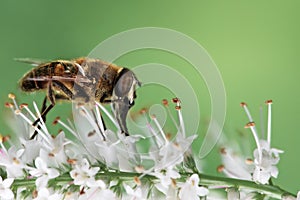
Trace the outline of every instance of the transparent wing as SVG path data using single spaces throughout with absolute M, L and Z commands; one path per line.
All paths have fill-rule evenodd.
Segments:
M 15 58 L 14 60 L 18 62 L 21 62 L 29 64 L 33 66 L 37 66 L 44 63 L 49 62 L 51 61 L 42 59 L 31 58 Z

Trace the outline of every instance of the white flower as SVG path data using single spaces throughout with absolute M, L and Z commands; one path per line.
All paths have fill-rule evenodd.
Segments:
M 0 177 L 0 198 L 3 199 L 13 199 L 14 197 L 14 195 L 10 188 L 10 187 L 12 184 L 14 180 L 13 178 L 8 178 L 4 180 L 3 180 L 1 176 Z
M 101 199 L 110 200 L 115 200 L 116 198 L 115 194 L 110 190 L 105 188 L 107 187 L 106 186 L 104 182 L 100 180 L 96 180 L 93 185 L 89 189 L 85 191 L 83 195 L 80 195 L 79 200 L 93 199 L 98 200 L 103 200 Z
M 22 149 L 16 150 L 18 149 L 14 146 L 11 146 L 7 152 L 4 148 L 2 149 L 0 149 L 0 165 L 6 167 L 7 175 L 8 177 L 12 178 L 23 177 L 24 175 L 23 170 L 25 165 L 24 164 L 21 159 L 21 157 L 24 151 L 24 149 Z
M 139 187 L 138 186 L 135 190 L 133 189 L 128 185 L 124 185 L 124 186 L 127 196 L 124 198 L 132 200 L 137 200 L 137 199 L 141 200 L 145 199 L 143 198 L 142 189 Z
M 168 166 L 167 169 L 154 172 L 155 173 L 150 173 L 150 174 L 159 178 L 159 183 L 155 184 L 155 185 L 157 189 L 165 194 L 167 194 L 169 190 L 169 187 L 172 183 L 172 179 L 175 179 L 180 178 L 180 174 L 176 171 L 175 171 L 173 166 Z
M 50 190 L 46 188 L 42 188 L 38 190 L 37 197 L 33 199 L 36 200 L 61 200 L 63 199 L 63 195 L 58 193 L 59 192 L 55 192 L 55 193 L 48 191 Z
M 209 192 L 207 188 L 200 186 L 199 185 L 199 178 L 198 174 L 193 174 L 181 187 L 180 191 L 179 192 L 179 198 L 185 200 L 198 200 L 200 195 L 200 197 L 207 196 Z
M 32 176 L 37 177 L 38 177 L 36 180 L 36 185 L 38 189 L 46 187 L 48 183 L 48 180 L 51 179 L 55 178 L 59 176 L 59 174 L 58 170 L 52 168 L 48 168 L 46 162 L 39 157 L 38 156 L 35 160 L 35 164 L 36 168 L 31 169 L 29 172 Z
M 223 172 L 226 176 L 233 178 L 236 178 L 246 180 L 252 180 L 252 174 L 251 174 L 253 170 L 253 165 L 250 165 L 246 163 L 247 159 L 238 154 L 230 149 L 226 148 L 221 148 L 221 150 L 220 151 L 223 165 L 221 165 L 218 169 L 218 170 Z
M 50 138 L 49 140 L 50 144 L 48 148 L 45 148 L 45 147 L 40 150 L 40 154 L 39 156 L 46 162 L 48 166 L 54 167 L 58 167 L 57 168 L 63 165 L 63 164 L 67 164 L 67 158 L 65 152 L 65 145 L 67 144 L 66 141 L 64 132 L 60 132 L 58 135 L 53 138 Z
M 240 192 L 235 188 L 229 188 L 225 191 L 227 191 L 227 199 L 232 200 L 239 200 L 240 198 Z
M 74 169 L 70 172 L 70 176 L 74 179 L 74 183 L 75 185 L 92 186 L 95 184 L 95 177 L 94 177 L 99 170 L 101 168 L 97 167 L 90 167 L 89 162 L 86 160 L 88 159 L 83 159 L 80 163 L 75 165 L 75 169 Z
M 251 115 L 247 107 L 246 103 L 241 103 L 241 105 L 245 110 L 250 122 L 244 127 L 249 128 L 251 129 L 251 130 L 257 146 L 253 153 L 254 155 L 254 160 L 255 170 L 254 168 L 252 179 L 257 182 L 262 184 L 266 184 L 268 183 L 270 178 L 272 177 L 277 178 L 278 174 L 278 168 L 275 166 L 278 164 L 280 157 L 279 159 L 279 154 L 284 152 L 281 150 L 275 149 L 270 147 L 271 145 L 271 110 L 272 100 L 267 100 L 266 103 L 268 107 L 268 112 L 267 135 L 267 140 L 259 139 L 257 131 Z

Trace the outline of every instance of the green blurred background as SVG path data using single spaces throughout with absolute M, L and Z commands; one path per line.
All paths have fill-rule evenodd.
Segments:
M 97 44 L 114 34 L 134 28 L 149 26 L 169 28 L 183 33 L 193 38 L 205 48 L 217 65 L 223 78 L 227 95 L 227 112 L 224 130 L 233 137 L 241 131 L 247 119 L 239 104 L 243 100 L 249 104 L 255 118 L 259 119 L 259 107 L 268 99 L 273 99 L 273 125 L 272 146 L 285 150 L 279 165 L 280 173 L 275 183 L 292 192 L 300 190 L 299 156 L 300 148 L 298 144 L 300 140 L 298 128 L 300 108 L 298 104 L 300 96 L 299 91 L 299 80 L 300 70 L 299 66 L 300 38 L 300 1 L 281 1 L 277 0 L 269 1 L 188 1 L 88 1 L 81 2 L 67 1 L 1 1 L 1 10 L 0 14 L 1 30 L 0 45 L 1 71 L 0 75 L 1 85 L 0 102 L 4 103 L 8 101 L 7 94 L 12 91 L 24 102 L 35 100 L 40 103 L 44 94 L 28 95 L 20 92 L 17 88 L 17 80 L 32 67 L 14 61 L 13 58 L 26 57 L 48 59 L 64 58 L 68 59 L 87 55 Z M 130 53 L 117 60 L 116 64 L 128 67 L 150 62 L 163 63 L 180 70 L 180 66 L 184 65 L 184 61 L 168 54 L 150 50 Z M 139 105 L 152 103 L 161 99 L 140 89 L 140 96 Z M 63 104 L 49 114 L 50 119 L 59 114 L 66 117 L 70 116 L 70 105 Z M 0 124 L 2 134 L 9 134 L 10 130 L 2 114 Z M 202 102 L 201 117 L 208 117 L 211 111 Z M 203 98 L 203 102 L 208 101 L 208 93 L 202 90 L 200 85 L 199 96 Z M 215 168 L 219 163 L 211 163 L 210 173 L 215 174 Z M 183 69 L 182 73 L 187 76 L 192 73 Z M 248 137 L 247 141 L 253 141 L 252 137 Z M 1 105 L 1 114 L 5 109 Z

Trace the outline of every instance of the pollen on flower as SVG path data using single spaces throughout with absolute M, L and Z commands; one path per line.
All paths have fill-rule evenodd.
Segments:
M 162 102 L 162 103 L 164 106 L 168 106 L 168 100 L 167 99 L 163 99 Z
M 177 110 L 181 110 L 181 106 L 175 106 L 176 111 Z
M 135 176 L 134 179 L 134 183 L 135 181 L 136 185 L 140 186 L 141 185 L 141 181 L 140 181 L 139 177 Z
M 54 157 L 56 156 L 52 153 L 49 153 L 48 156 L 50 157 Z
M 60 118 L 61 117 L 56 117 L 53 122 L 52 124 L 55 125 L 59 122 Z
M 219 165 L 217 168 L 217 172 L 221 173 L 221 171 L 222 173 L 225 168 L 225 166 L 223 165 Z
M 9 108 L 13 108 L 14 107 L 12 103 L 8 102 L 6 102 L 5 105 L 5 107 Z
M 245 161 L 246 164 L 250 165 L 254 163 L 253 159 L 249 158 L 248 157 Z
M 180 103 L 180 99 L 176 97 L 177 98 L 174 98 L 172 99 L 173 103 Z
M 242 106 L 243 107 L 248 105 L 244 102 L 242 102 L 241 101 L 240 106 Z
M 16 111 L 15 109 L 15 114 L 18 115 L 21 113 L 21 110 L 17 109 Z
M 145 170 L 144 166 L 140 165 L 136 166 L 135 167 L 135 171 L 139 173 L 143 173 Z
M 246 124 L 245 127 L 246 128 L 255 127 L 255 123 L 254 122 L 250 122 Z
M 13 161 L 15 164 L 20 164 L 20 161 L 15 157 L 14 156 Z
M 147 112 L 147 108 L 143 108 L 140 110 L 140 114 L 145 114 Z
M 29 104 L 23 103 L 19 105 L 20 110 L 22 110 L 24 108 L 29 106 L 27 105 Z
M 267 104 L 272 104 L 274 102 L 272 100 L 268 100 L 264 102 Z
M 13 93 L 9 93 L 8 96 L 8 98 L 13 99 L 17 98 L 16 97 Z
M 171 186 L 175 189 L 177 185 L 176 179 L 171 178 Z
M 171 140 L 172 136 L 172 134 L 170 133 L 166 133 L 166 138 L 169 142 Z
M 221 154 L 226 155 L 227 153 L 226 149 L 227 148 L 224 147 L 220 148 L 220 152 Z
M 67 159 L 67 163 L 72 164 L 70 165 L 75 165 L 77 163 L 77 159 Z

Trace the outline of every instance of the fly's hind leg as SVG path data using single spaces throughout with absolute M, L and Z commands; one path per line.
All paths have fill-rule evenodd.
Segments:
M 71 91 L 62 83 L 58 81 L 54 80 L 53 79 L 50 83 L 49 81 L 47 95 L 44 100 L 43 103 L 41 114 L 41 117 L 36 120 L 33 124 L 33 126 L 37 125 L 41 120 L 41 119 L 45 121 L 47 113 L 55 106 L 55 95 L 53 92 L 53 86 L 57 87 L 59 89 L 64 93 L 65 93 L 68 98 L 71 99 L 72 99 L 73 95 L 72 91 Z M 32 135 L 30 139 L 34 139 L 38 133 L 36 129 L 33 135 Z M 48 98 L 50 102 L 50 104 L 47 108 L 46 104 Z M 40 127 L 38 126 L 37 128 L 39 129 Z
M 31 125 L 36 126 L 41 120 L 42 119 L 45 123 L 47 113 L 54 107 L 55 103 L 55 101 L 53 93 L 52 82 L 49 82 L 48 87 L 47 95 L 44 99 L 41 111 L 41 116 Z M 34 139 L 38 133 L 38 132 L 36 129 L 35 131 L 31 137 L 30 138 L 30 139 Z M 46 106 L 47 98 L 49 99 L 51 104 L 48 107 Z M 36 127 L 39 129 L 40 129 L 40 126 Z

